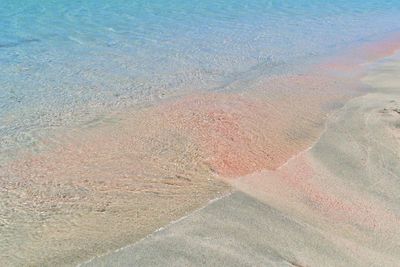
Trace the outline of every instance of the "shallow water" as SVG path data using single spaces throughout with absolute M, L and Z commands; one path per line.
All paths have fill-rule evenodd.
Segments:
M 168 265 L 203 266 L 237 265 L 242 266 L 398 266 L 400 259 L 399 251 L 400 229 L 399 183 L 400 171 L 400 61 L 398 56 L 368 67 L 368 75 L 362 80 L 375 88 L 374 92 L 349 100 L 344 107 L 336 111 L 327 121 L 325 131 L 313 146 L 293 157 L 276 170 L 264 170 L 237 178 L 229 179 L 231 183 L 248 194 L 238 191 L 219 199 L 137 242 L 121 249 L 88 261 L 84 266 Z
M 400 26 L 399 12 L 400 4 L 395 1 L 246 1 L 203 1 L 199 2 L 173 1 L 46 1 L 33 1 L 2 1 L 0 8 L 0 123 L 1 141 L 0 152 L 7 154 L 22 145 L 34 143 L 50 131 L 63 126 L 69 126 L 96 118 L 99 113 L 122 108 L 137 103 L 200 90 L 210 90 L 227 86 L 234 81 L 252 74 L 254 80 L 257 76 L 286 72 L 302 72 L 306 64 L 337 52 L 342 48 L 355 45 L 397 30 Z
M 1 192 L 0 263 L 15 265 L 28 264 L 72 264 L 130 243 L 230 190 L 228 186 L 214 178 L 243 176 L 264 169 L 275 169 L 296 153 L 310 146 L 321 133 L 326 116 L 351 96 L 360 94 L 356 65 L 390 54 L 400 43 L 396 34 L 400 28 L 400 3 L 392 1 L 258 1 L 149 1 L 2 1 L 0 5 L 0 160 Z

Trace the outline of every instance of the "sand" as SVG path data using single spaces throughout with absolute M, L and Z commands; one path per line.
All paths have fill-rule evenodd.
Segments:
M 70 266 L 136 242 L 171 222 L 188 215 L 202 207 L 207 207 L 195 213 L 200 215 L 215 206 L 217 218 L 198 222 L 205 226 L 209 223 L 224 233 L 224 227 L 238 233 L 245 229 L 265 241 L 260 247 L 265 246 L 276 252 L 260 256 L 259 262 L 269 261 L 268 255 L 279 255 L 280 263 L 305 264 L 335 263 L 341 258 L 358 263 L 393 263 L 389 251 L 395 250 L 397 215 L 398 140 L 396 76 L 397 63 L 388 63 L 370 72 L 365 81 L 377 89 L 376 93 L 352 100 L 330 119 L 326 133 L 315 143 L 324 131 L 327 117 L 349 99 L 364 92 L 358 81 L 360 64 L 377 58 L 364 58 L 357 54 L 338 63 L 333 62 L 334 70 L 322 65 L 298 74 L 253 75 L 244 72 L 243 78 L 211 91 L 195 92 L 106 114 L 97 114 L 97 119 L 67 130 L 16 153 L 15 157 L 2 159 L 0 171 L 0 265 L 17 266 L 25 265 Z M 283 216 L 291 221 L 285 231 L 300 232 L 298 238 L 305 250 L 299 250 L 290 238 L 277 231 Z M 277 214 L 266 235 L 251 228 L 261 224 L 267 214 Z M 264 209 L 245 216 L 258 224 L 246 225 L 251 221 L 241 217 L 247 204 Z M 242 240 L 238 237 L 227 237 L 238 246 L 238 253 L 249 245 L 250 239 Z M 226 195 L 235 190 L 244 191 L 224 197 L 223 208 L 217 203 L 207 206 L 210 200 Z M 225 219 L 233 216 L 240 220 L 230 228 L 225 225 L 217 226 Z M 199 227 L 189 217 L 179 222 L 189 227 Z M 318 256 L 321 252 L 310 247 L 326 247 L 327 255 Z M 307 243 L 316 232 L 321 233 L 316 242 Z M 289 229 L 294 222 L 300 224 L 304 229 Z M 230 209 L 237 206 L 237 201 L 244 204 L 241 210 Z M 182 260 L 177 256 L 170 258 L 171 262 Z M 219 260 L 218 253 L 213 255 L 216 265 Z M 365 256 L 365 260 L 360 260 L 352 254 Z M 379 57 L 381 49 L 370 53 Z M 176 249 L 186 245 L 177 242 Z M 314 144 L 314 148 L 298 154 Z M 386 51 L 386 45 L 377 45 Z M 214 232 L 206 229 L 204 235 Z M 330 247 L 336 251 L 330 256 Z M 381 68 L 385 69 L 383 80 Z M 166 259 L 159 258 L 160 264 Z
M 400 58 L 396 56 L 369 66 L 363 81 L 375 89 L 371 93 L 352 99 L 328 119 L 325 132 L 311 148 L 302 152 L 275 170 L 259 170 L 238 178 L 232 177 L 226 181 L 239 190 L 210 204 L 204 208 L 132 245 L 92 260 L 84 265 L 91 266 L 151 266 L 158 265 L 181 266 L 255 266 L 397 266 L 400 261 L 400 112 Z
M 230 183 L 235 177 L 248 175 L 266 169 L 275 169 L 295 154 L 311 145 L 323 130 L 324 122 L 329 112 L 351 96 L 357 93 L 357 84 L 351 79 L 341 79 L 320 73 L 305 75 L 285 75 L 238 81 L 218 90 L 191 94 L 153 104 L 138 106 L 117 113 L 103 114 L 99 118 L 41 142 L 4 163 L 0 169 L 1 185 L 0 197 L 1 201 L 0 265 L 17 266 L 25 265 L 56 266 L 70 266 L 135 242 L 171 222 L 189 214 L 207 204 L 209 200 L 222 196 L 232 191 Z
M 328 240 L 315 229 L 310 228 L 302 223 L 290 218 L 285 214 L 241 192 L 237 192 L 213 203 L 201 210 L 142 241 L 101 258 L 97 258 L 83 266 L 207 266 L 251 266 L 270 265 L 295 266 L 306 259 L 311 259 L 310 263 L 314 264 L 321 263 L 320 259 L 327 263 L 352 263 L 351 257 L 341 252 L 340 248 Z

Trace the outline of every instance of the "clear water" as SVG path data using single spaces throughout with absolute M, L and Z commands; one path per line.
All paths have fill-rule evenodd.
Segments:
M 292 72 L 301 71 L 302 66 L 349 45 L 367 40 L 381 34 L 396 31 L 400 28 L 400 3 L 396 1 L 319 1 L 292 0 L 284 1 L 252 0 L 248 1 L 224 0 L 185 1 L 179 0 L 126 1 L 78 0 L 45 1 L 28 0 L 24 1 L 1 0 L 0 7 L 0 154 L 9 154 L 18 147 L 38 141 L 42 135 L 60 127 L 95 118 L 99 114 L 138 103 L 201 90 L 209 90 L 225 86 L 234 80 L 244 76 L 239 74 L 255 70 L 264 75 L 278 71 Z
M 264 161 L 270 161 L 269 152 L 282 161 L 301 149 L 302 142 L 316 137 L 293 125 L 300 119 L 310 128 L 320 126 L 319 95 L 326 96 L 334 82 L 305 75 L 292 75 L 293 79 L 264 87 L 272 94 L 285 90 L 287 84 L 294 95 L 287 99 L 274 99 L 270 110 L 267 102 L 245 93 L 253 82 L 281 74 L 303 74 L 308 67 L 331 56 L 340 55 L 343 51 L 400 31 L 400 1 L 289 0 L 285 1 L 257 0 L 204 0 L 200 1 L 166 0 L 84 0 L 0 0 L 0 265 L 42 265 L 59 266 L 60 262 L 77 263 L 132 242 L 229 190 L 226 185 L 209 178 L 225 163 L 226 155 L 245 172 L 254 170 L 254 161 L 265 169 Z M 173 107 L 166 105 L 155 105 L 143 113 L 135 113 L 129 108 L 139 103 L 151 103 L 192 93 L 193 98 L 188 101 L 178 99 Z M 196 92 L 228 89 L 244 94 L 208 94 L 196 98 Z M 49 151 L 34 154 L 16 153 L 27 147 Z M 294 99 L 306 95 L 310 98 L 293 108 Z M 307 106 L 307 112 L 297 115 L 301 105 Z M 60 138 L 46 139 L 64 131 Z M 213 157 L 217 159 L 215 166 L 208 163 Z M 88 127 L 76 127 L 97 120 Z M 220 144 L 224 145 L 221 150 L 215 149 Z

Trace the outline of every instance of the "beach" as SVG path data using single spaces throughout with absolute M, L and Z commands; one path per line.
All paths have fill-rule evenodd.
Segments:
M 272 0 L 226 1 L 113 1 L 26 1 L 7 1 L 0 3 L 0 96 L 0 266 L 7 266 L 189 266 L 252 265 L 323 266 L 397 266 L 399 248 L 400 104 L 399 81 L 400 67 L 400 4 L 375 0 L 361 1 Z
M 90 261 L 82 266 L 96 266 L 125 265 L 150 266 L 166 264 L 172 266 L 204 266 L 229 265 L 252 266 L 257 265 L 272 266 L 396 266 L 399 261 L 399 208 L 398 204 L 400 168 L 399 161 L 400 151 L 399 147 L 400 57 L 396 56 L 371 65 L 363 81 L 373 88 L 372 92 L 352 99 L 328 118 L 325 132 L 310 149 L 300 153 L 275 171 L 262 171 L 240 178 L 229 180 L 233 187 L 240 190 L 215 201 L 190 215 L 154 233 L 134 244 Z
M 237 177 L 245 177 L 261 171 L 277 169 L 295 155 L 311 146 L 324 130 L 324 122 L 329 114 L 348 99 L 363 92 L 363 87 L 353 78 L 338 79 L 334 76 L 318 72 L 310 75 L 287 75 L 257 79 L 247 83 L 245 92 L 225 88 L 217 91 L 192 94 L 156 104 L 142 105 L 127 110 L 105 114 L 99 119 L 91 121 L 69 131 L 39 142 L 34 147 L 19 151 L 20 154 L 4 163 L 1 171 L 3 195 L 6 228 L 1 236 L 2 252 L 8 256 L 0 258 L 4 264 L 67 265 L 79 264 L 85 260 L 125 246 L 184 216 L 205 205 L 211 200 L 226 195 L 236 188 Z

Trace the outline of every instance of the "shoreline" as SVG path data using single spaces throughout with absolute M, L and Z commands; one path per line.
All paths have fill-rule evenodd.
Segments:
M 46 214 L 50 227 L 43 230 L 42 223 L 34 230 L 41 234 L 46 230 L 50 239 L 52 231 L 67 232 L 71 226 L 77 238 L 72 238 L 74 242 L 83 236 L 75 225 L 82 224 L 88 229 L 100 220 L 109 223 L 121 223 L 121 232 L 126 225 L 137 226 L 136 221 L 145 225 L 136 234 L 134 239 L 146 232 L 152 236 L 151 228 L 167 225 L 186 217 L 190 211 L 206 208 L 209 204 L 202 206 L 209 199 L 215 199 L 226 191 L 232 193 L 232 188 L 226 185 L 235 177 L 251 175 L 267 168 L 279 170 L 299 154 L 290 154 L 310 143 L 315 144 L 325 130 L 326 121 L 324 105 L 336 105 L 352 97 L 352 92 L 344 97 L 340 95 L 346 88 L 348 80 L 337 86 L 334 76 L 315 79 L 312 75 L 294 75 L 285 80 L 274 80 L 270 86 L 262 79 L 256 82 L 252 91 L 248 93 L 199 94 L 164 103 L 148 113 L 149 109 L 130 111 L 123 115 L 118 114 L 82 128 L 57 140 L 47 140 L 42 145 L 51 152 L 14 162 L 10 169 L 17 170 L 9 177 L 30 177 L 28 181 L 12 180 L 11 192 L 16 192 L 28 206 L 27 211 L 35 214 L 37 210 Z M 129 238 L 122 232 L 102 241 L 95 239 L 102 230 L 101 224 L 98 229 L 88 230 L 88 234 L 93 235 L 95 247 L 90 247 L 91 251 L 88 255 L 96 255 L 96 251 L 104 251 L 106 247 L 115 247 L 119 240 L 114 240 L 120 235 L 127 239 L 122 243 L 127 243 Z M 158 220 L 153 217 L 150 223 L 143 217 L 150 217 L 158 210 L 162 211 L 167 206 L 172 212 Z M 304 93 L 308 97 L 306 102 L 312 110 L 301 113 L 302 108 L 295 105 L 304 104 L 295 95 Z M 72 254 L 50 259 L 59 263 L 70 264 L 77 260 Z M 127 153 L 116 161 L 111 151 Z M 197 198 L 185 206 L 181 204 L 193 195 Z M 315 94 L 308 90 L 309 86 L 322 89 Z M 79 177 L 91 177 L 96 178 L 85 183 Z M 134 192 L 137 200 L 126 201 Z M 272 94 L 283 89 L 283 93 L 277 97 Z M 20 191 L 21 186 L 29 188 L 28 192 Z M 48 191 L 60 183 L 60 189 Z M 81 251 L 77 250 L 75 254 L 85 258 Z M 264 136 L 262 131 L 275 130 Z M 62 224 L 63 220 L 70 222 L 72 226 Z M 114 177 L 117 170 L 119 175 L 110 181 L 108 177 Z M 228 177 L 223 179 L 213 177 L 216 175 Z M 328 92 L 332 88 L 338 89 L 334 93 Z M 78 216 L 71 213 L 76 208 Z M 281 114 L 286 116 L 282 123 Z M 253 136 L 258 141 L 253 144 Z M 94 169 L 86 168 L 93 164 Z M 28 234 L 35 236 L 29 229 Z M 154 118 L 150 123 L 148 117 Z M 266 117 L 271 119 L 264 123 Z M 220 143 L 224 146 L 216 148 Z M 143 157 L 145 165 L 141 165 Z M 253 166 L 252 161 L 258 162 Z M 234 146 L 238 142 L 238 149 Z
M 101 255 L 95 256 L 92 258 L 84 262 L 78 264 L 75 266 L 82 266 L 86 265 L 95 260 L 99 258 L 106 257 L 110 254 L 117 253 L 123 250 L 128 249 L 136 244 L 154 236 L 157 233 L 164 230 L 181 221 L 184 220 L 189 217 L 204 209 L 209 205 L 215 202 L 225 198 L 228 197 L 237 191 L 235 189 L 227 194 L 216 198 L 211 200 L 205 205 L 182 217 L 176 220 L 170 222 L 166 225 L 161 227 L 153 232 L 142 238 L 132 243 L 125 246 L 112 251 L 107 252 Z
M 371 222 L 374 225 L 370 225 L 369 221 L 368 220 L 362 223 L 361 225 L 363 230 L 357 230 L 354 232 L 356 240 L 359 238 L 364 239 L 362 232 L 365 231 L 369 232 L 370 231 L 374 231 L 377 229 L 381 229 L 377 232 L 382 231 L 388 231 L 390 232 L 393 226 L 391 224 L 397 225 L 399 220 L 395 217 L 400 215 L 399 214 L 395 215 L 395 216 L 392 220 L 389 215 L 385 215 L 385 208 L 382 210 L 384 211 L 369 209 L 368 214 L 372 217 Z M 326 135 L 326 133 L 331 125 L 327 126 L 332 122 L 329 121 L 334 119 L 331 117 L 337 117 L 339 113 L 343 113 L 345 109 L 347 109 L 350 104 L 351 106 L 351 103 L 356 102 L 360 99 L 370 98 L 372 96 L 376 96 L 374 95 L 380 94 L 379 89 L 375 89 L 373 92 L 367 93 L 361 96 L 356 97 L 346 102 L 346 104 L 341 108 L 333 112 L 326 121 L 326 125 L 327 129 L 324 132 L 315 143 L 315 144 L 311 146 L 307 149 L 292 157 L 286 162 L 281 166 L 274 171 L 261 171 L 261 173 L 266 172 L 272 173 L 281 171 L 283 169 L 288 168 L 297 160 L 302 157 L 303 154 L 311 154 L 307 152 L 311 150 L 316 150 L 315 145 L 321 142 L 321 140 L 322 136 Z M 173 224 L 169 224 L 163 231 L 168 233 L 161 234 L 163 233 L 157 234 L 158 232 L 152 233 L 155 235 L 161 235 L 161 237 L 155 237 L 152 235 L 140 241 L 143 243 L 144 242 L 146 247 L 151 249 L 155 241 L 153 240 L 157 239 L 157 242 L 166 242 L 166 239 L 163 239 L 162 235 L 166 238 L 165 236 L 169 235 L 171 239 L 171 234 L 174 235 L 179 235 L 179 225 L 182 228 L 185 220 L 189 220 L 190 222 L 190 216 L 194 217 L 198 217 L 197 215 L 198 211 L 192 213 L 188 216 L 181 220 L 176 221 L 179 224 L 177 227 L 174 222 Z M 338 226 L 338 230 L 339 229 L 344 226 L 349 227 L 354 227 L 349 225 L 351 225 L 356 222 L 353 220 L 360 220 L 359 216 L 365 216 L 361 214 L 363 213 L 351 213 L 347 214 L 347 211 L 343 211 L 346 213 L 341 213 L 330 215 L 331 214 L 326 214 L 319 218 L 317 221 L 323 222 L 326 219 L 323 219 L 324 216 L 335 216 L 331 218 L 341 218 L 341 220 L 345 219 L 348 215 L 349 221 L 346 221 L 340 223 L 344 225 Z M 96 258 L 94 259 L 98 259 L 96 264 L 95 262 L 94 265 L 102 264 L 102 258 L 104 259 L 106 263 L 107 259 L 108 258 L 112 258 L 114 260 L 121 260 L 122 263 L 124 260 L 133 259 L 133 256 L 129 256 L 128 252 L 122 253 L 123 257 L 126 257 L 127 259 L 119 259 L 117 253 L 110 252 L 111 255 L 108 254 L 104 257 Z M 290 211 L 286 208 L 284 208 L 285 204 L 286 206 L 288 205 L 284 203 L 280 205 L 274 205 L 274 201 L 271 202 L 271 197 L 269 200 L 265 198 L 265 192 L 261 192 L 261 196 L 256 194 L 257 195 L 255 195 L 250 192 L 250 193 L 250 195 L 256 196 L 255 197 L 260 200 L 261 199 L 263 203 L 268 203 L 279 210 L 284 211 Z M 131 245 L 131 249 L 130 253 L 134 253 L 135 249 L 132 247 L 136 247 L 136 251 L 140 251 L 142 254 L 138 254 L 139 256 L 135 258 L 137 259 L 139 263 L 142 259 L 142 262 L 146 262 L 148 259 L 147 263 L 151 263 L 151 260 L 148 258 L 149 254 L 147 254 L 143 254 L 143 251 L 139 246 L 139 242 L 132 243 Z M 383 62 L 374 63 L 373 69 L 374 67 L 375 69 L 377 64 L 379 70 L 379 67 L 383 68 L 382 65 L 384 65 L 386 61 L 390 61 L 389 62 L 394 60 L 398 62 L 398 57 L 394 56 L 384 59 Z M 374 223 L 375 218 L 379 218 L 379 216 L 383 216 L 385 217 L 387 221 L 385 225 L 381 225 L 377 226 L 375 221 Z M 252 174 L 247 177 L 239 179 L 240 180 L 246 180 L 247 182 L 252 179 L 254 180 L 256 175 L 258 174 Z M 172 256 L 172 259 L 170 258 L 161 258 L 163 257 L 159 258 L 165 260 L 170 260 L 174 261 L 175 260 L 181 259 L 182 260 L 178 255 L 179 254 L 173 254 L 176 256 Z M 298 216 L 300 215 L 295 213 L 291 215 L 291 218 L 297 218 L 295 217 L 300 218 L 300 221 L 304 221 L 304 216 Z M 394 262 L 389 259 L 381 258 L 382 262 L 390 265 L 394 263 Z M 293 260 L 287 261 L 289 262 L 299 264 L 307 263 L 297 259 L 292 261 Z M 381 200 L 377 202 L 371 202 L 372 206 L 377 205 L 377 207 L 381 205 L 386 205 L 381 203 L 382 200 Z M 352 259 L 357 261 L 352 261 L 357 265 L 362 265 L 362 261 L 359 261 L 354 258 Z M 239 189 L 243 190 L 249 194 L 249 191 L 244 188 L 242 183 L 242 185 L 239 185 Z M 344 240 L 340 240 L 338 239 L 334 241 L 336 244 L 340 244 L 345 241 Z M 184 247 L 179 247 L 181 248 L 176 248 L 172 250 L 174 251 L 180 250 L 180 249 L 184 250 Z M 298 192 L 302 192 L 303 189 L 294 187 L 293 190 L 301 190 Z M 225 198 L 227 197 L 223 197 L 223 201 L 215 201 L 218 202 L 224 202 L 229 201 Z M 207 209 L 207 207 L 211 205 L 209 204 L 208 204 L 204 207 L 200 209 L 202 210 Z M 241 194 L 240 192 L 236 191 L 230 194 Z M 305 220 L 306 224 L 307 225 L 312 224 L 312 222 L 306 222 L 308 220 Z M 356 205 L 365 205 L 361 201 L 360 204 L 355 203 Z M 253 186 L 252 185 L 250 191 L 252 190 L 254 191 L 255 187 Z M 324 200 L 324 198 L 322 201 L 330 201 L 328 196 L 328 198 Z M 371 77 L 367 76 L 363 80 L 369 79 Z M 360 212 L 364 212 L 362 210 L 363 210 L 362 206 L 358 207 L 361 208 Z M 318 223 L 317 224 L 319 229 L 322 226 Z M 145 258 L 140 259 L 140 255 L 141 255 Z M 154 255 L 155 254 L 151 254 L 150 255 L 155 256 L 157 258 L 159 257 Z M 373 75 L 370 70 L 369 75 Z M 332 234 L 328 234 L 329 235 L 332 239 Z M 397 67 L 400 68 L 400 64 L 398 64 Z M 341 192 L 347 194 L 345 189 L 345 191 Z M 335 208 L 334 206 L 332 207 L 334 210 L 335 213 Z M 320 229 L 324 229 L 326 230 L 327 229 L 323 227 Z M 322 206 L 325 202 L 321 202 Z M 379 238 L 380 242 L 384 242 Z M 88 262 L 88 266 L 90 266 L 90 262 Z M 318 202 L 318 199 L 313 200 Z M 397 238 L 396 235 L 392 238 Z M 327 205 L 331 205 L 328 202 Z M 345 246 L 349 246 L 351 244 L 349 244 Z M 366 246 L 371 246 L 371 244 L 370 244 Z M 351 196 L 352 195 L 348 195 L 347 197 Z M 202 233 L 206 235 L 208 234 L 204 233 Z M 146 239 L 150 239 L 148 240 L 146 242 Z M 318 190 L 316 189 L 311 189 L 314 190 Z M 255 184 L 257 185 L 257 181 Z M 364 200 L 362 201 L 366 201 L 368 200 Z M 338 210 L 338 212 L 342 212 L 340 211 Z M 350 217 L 354 216 L 354 218 Z M 350 248 L 352 247 L 348 247 L 348 249 Z M 365 252 L 361 252 L 359 253 L 363 253 Z M 326 171 L 322 172 L 325 173 Z M 307 213 L 310 212 L 309 210 Z M 238 186 L 237 183 L 236 186 Z M 364 193 L 361 194 L 364 195 Z M 222 212 L 222 210 L 219 211 Z M 335 233 L 338 234 L 338 232 Z M 305 182 L 308 183 L 310 182 Z M 291 209 L 293 208 L 292 206 Z M 315 216 L 314 219 L 316 218 Z M 194 227 L 195 228 L 198 226 Z M 174 262 L 177 263 L 176 261 Z M 322 217 L 322 221 L 321 220 Z
M 85 266 L 89 264 L 93 261 L 100 258 L 107 257 L 108 255 L 117 253 L 123 250 L 128 249 L 136 245 L 145 240 L 150 238 L 159 232 L 164 230 L 185 219 L 195 215 L 202 210 L 206 208 L 211 204 L 215 202 L 230 196 L 235 193 L 243 192 L 236 188 L 234 184 L 232 184 L 229 180 L 225 178 L 220 177 L 217 179 L 220 179 L 232 186 L 232 191 L 225 195 L 212 199 L 205 205 L 180 218 L 176 220 L 172 221 L 166 225 L 161 227 L 153 232 L 142 238 L 132 243 L 125 246 L 101 255 L 95 256 L 89 260 L 88 260 L 79 264 L 75 266 Z M 317 143 L 319 139 L 327 129 L 327 123 L 330 117 L 335 113 L 344 107 L 345 103 L 342 107 L 337 110 L 332 111 L 327 117 L 324 123 L 324 129 L 322 133 L 318 139 L 310 146 L 306 149 L 295 154 L 291 157 L 284 163 L 275 170 L 278 170 L 288 164 L 293 160 L 297 158 L 299 155 L 304 153 L 308 151 L 313 148 L 313 146 Z
M 11 251 L 11 257 L 19 251 L 18 243 L 22 243 L 31 249 L 24 251 L 30 254 L 25 257 L 38 264 L 71 264 L 88 255 L 94 255 L 144 237 L 160 227 L 185 215 L 225 192 L 231 191 L 231 187 L 219 179 L 214 179 L 215 173 L 232 175 L 250 172 L 267 164 L 274 167 L 316 135 L 320 126 L 318 115 L 324 112 L 317 96 L 310 95 L 310 104 L 320 113 L 312 114 L 312 120 L 304 113 L 301 119 L 306 120 L 305 126 L 290 128 L 292 122 L 298 119 L 297 108 L 282 125 L 279 112 L 285 112 L 286 103 L 274 107 L 272 121 L 264 122 L 265 115 L 269 116 L 270 108 L 252 97 L 233 94 L 207 94 L 185 99 L 153 109 L 135 110 L 94 123 L 57 139 L 46 140 L 42 145 L 44 152 L 28 154 L 1 170 L 6 178 L 4 187 L 10 192 L 5 199 L 11 199 L 9 207 L 15 202 L 24 208 L 24 217 L 10 210 L 14 227 L 21 229 L 13 236 L 13 241 L 3 240 L 4 252 Z M 278 89 L 288 87 L 292 92 L 297 90 L 299 82 L 301 86 L 308 86 L 312 81 L 314 86 L 333 85 L 333 80 L 313 82 L 312 77 L 295 76 L 287 81 L 278 81 Z M 48 239 L 60 244 L 57 240 L 62 232 L 68 232 L 68 242 L 63 242 L 64 250 L 53 246 L 47 248 L 36 245 L 35 236 L 40 236 L 42 241 Z M 285 135 L 279 136 L 273 131 L 266 136 L 262 135 L 264 129 L 270 129 L 274 121 Z M 43 216 L 29 225 L 24 224 L 26 218 L 39 214 Z M 75 243 L 84 237 L 91 238 L 90 245 L 77 250 L 84 243 Z M 277 161 L 270 161 L 268 147 L 276 150 Z M 261 159 L 257 165 L 248 164 L 247 156 Z M 231 161 L 225 162 L 226 154 L 232 155 Z M 215 149 L 213 144 L 224 144 L 222 148 Z M 286 150 L 279 145 L 283 142 L 290 149 Z M 235 137 L 241 145 L 235 149 Z M 332 96 L 324 96 L 329 103 Z M 248 129 L 254 129 L 250 133 L 257 136 L 248 135 Z M 46 253 L 53 255 L 50 260 Z M 236 156 L 243 158 L 237 162 Z M 8 264 L 12 261 L 4 259 Z M 43 258 L 43 251 L 47 251 Z

